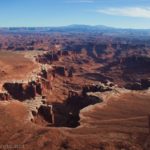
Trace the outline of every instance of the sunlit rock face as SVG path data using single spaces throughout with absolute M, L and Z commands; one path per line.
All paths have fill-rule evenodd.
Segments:
M 0 95 L 0 101 L 6 101 L 11 100 L 11 96 L 6 92 L 1 92 Z

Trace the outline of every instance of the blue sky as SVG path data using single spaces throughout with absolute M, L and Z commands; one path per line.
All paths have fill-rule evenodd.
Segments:
M 0 27 L 22 27 L 27 26 L 25 27 L 50 26 L 63 26 L 73 24 L 101 25 L 103 25 L 124 28 L 150 28 L 150 0 L 0 0 Z

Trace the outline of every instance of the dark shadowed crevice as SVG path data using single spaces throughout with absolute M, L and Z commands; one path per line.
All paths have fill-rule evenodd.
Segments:
M 34 116 L 34 120 L 33 121 L 34 123 L 50 127 L 64 127 L 75 128 L 79 126 L 80 124 L 79 122 L 80 118 L 79 116 L 80 110 L 90 105 L 94 105 L 94 104 L 102 102 L 98 97 L 94 96 L 85 96 L 87 97 L 80 96 L 76 96 L 78 95 L 70 97 L 63 103 L 53 103 L 52 105 L 42 106 L 38 109 L 38 112 L 36 116 Z

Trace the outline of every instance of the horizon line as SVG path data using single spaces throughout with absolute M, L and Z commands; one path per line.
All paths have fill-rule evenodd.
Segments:
M 120 29 L 124 29 L 139 30 L 150 30 L 150 28 L 141 28 L 127 27 L 121 27 L 111 26 L 99 24 L 95 25 L 83 24 L 69 24 L 67 25 L 53 26 L 48 25 L 50 26 L 0 26 L 0 29 L 5 28 L 9 28 L 7 29 L 12 28 L 59 28 L 63 27 L 76 26 L 88 26 L 92 27 L 101 26 L 108 28 Z

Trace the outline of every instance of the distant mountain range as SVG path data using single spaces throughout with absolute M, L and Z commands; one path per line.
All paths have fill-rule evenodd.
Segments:
M 143 36 L 150 36 L 150 29 L 125 29 L 110 27 L 105 26 L 101 25 L 92 26 L 88 25 L 69 25 L 69 26 L 51 27 L 14 27 L 4 28 L 0 28 L 0 33 L 14 33 L 19 32 L 19 33 L 23 32 L 32 33 L 53 33 L 57 32 L 64 33 L 96 33 L 113 34 L 111 35 L 118 34 L 131 35 L 135 35 L 137 34 Z

